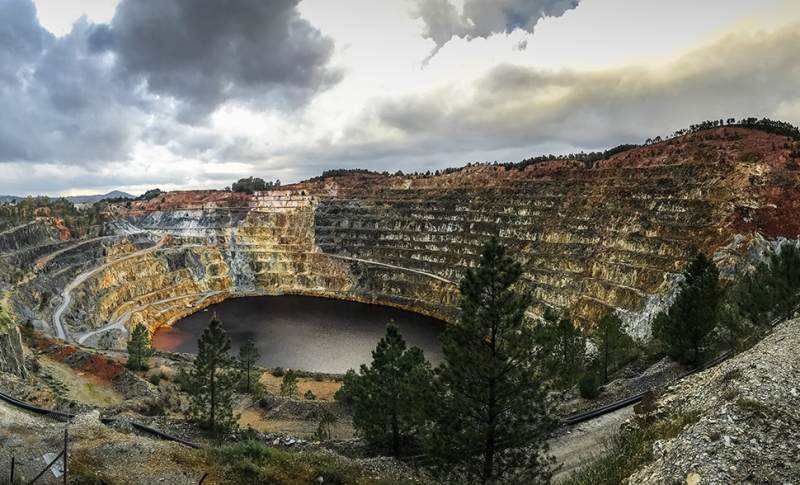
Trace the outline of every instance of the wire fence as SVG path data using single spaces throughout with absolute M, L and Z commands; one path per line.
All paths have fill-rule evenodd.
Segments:
M 68 438 L 68 423 L 64 422 L 63 417 L 60 413 L 37 416 L 20 411 L 21 424 L 11 424 L 7 422 L 0 422 L 0 484 L 26 485 L 30 484 L 59 485 L 66 483 L 64 456 L 69 457 Z

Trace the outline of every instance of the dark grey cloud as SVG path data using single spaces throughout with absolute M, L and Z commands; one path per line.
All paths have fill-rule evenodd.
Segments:
M 437 51 L 454 36 L 465 38 L 487 37 L 494 34 L 511 32 L 519 28 L 531 32 L 540 19 L 547 17 L 557 17 L 578 6 L 579 0 L 465 0 L 462 13 L 458 12 L 455 6 L 448 0 L 417 0 L 417 14 L 425 23 L 424 37 L 434 40 Z
M 146 81 L 148 92 L 169 96 L 182 102 L 180 119 L 191 123 L 200 120 L 220 104 L 231 99 L 282 104 L 286 108 L 295 107 L 320 89 L 336 81 L 339 75 L 326 67 L 334 47 L 332 42 L 299 15 L 297 8 L 299 0 L 170 0 L 122 0 L 110 25 L 99 25 L 89 37 L 89 43 L 94 52 L 111 51 L 116 55 L 120 73 L 130 82 Z
M 33 5 L 29 0 L 4 0 L 0 5 L 0 110 L 0 161 L 35 161 L 59 159 L 71 163 L 123 157 L 129 147 L 135 115 L 122 105 L 128 95 L 110 83 L 110 75 L 103 59 L 88 52 L 83 39 L 89 26 L 83 21 L 77 23 L 69 35 L 57 39 L 39 25 Z
M 211 155 L 252 158 L 243 142 L 234 151 L 207 145 L 226 141 L 215 135 L 199 141 L 191 126 L 202 125 L 210 113 L 226 102 L 287 111 L 302 105 L 308 98 L 338 80 L 338 74 L 327 67 L 334 44 L 300 16 L 297 7 L 299 0 L 224 0 L 122 0 L 110 24 L 92 24 L 84 17 L 75 23 L 70 34 L 57 38 L 39 24 L 32 0 L 0 0 L 0 125 L 0 162 L 36 162 L 81 165 L 93 171 L 110 161 L 127 160 L 140 140 L 167 147 L 179 156 Z

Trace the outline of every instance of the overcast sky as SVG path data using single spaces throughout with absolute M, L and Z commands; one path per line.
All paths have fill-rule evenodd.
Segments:
M 621 143 L 638 143 L 706 119 L 758 116 L 800 124 L 800 2 L 793 0 L 266 0 L 0 0 L 0 195 L 104 193 L 118 188 L 137 195 L 154 186 L 163 189 L 221 188 L 248 174 L 289 184 L 334 168 L 365 168 L 381 171 L 427 171 L 485 161 L 518 161 L 531 156 L 607 149 Z

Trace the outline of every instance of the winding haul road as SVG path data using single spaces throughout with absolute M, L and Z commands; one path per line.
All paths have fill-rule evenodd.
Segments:
M 124 325 L 131 315 L 144 309 L 150 306 L 173 301 L 178 301 L 188 297 L 193 298 L 201 298 L 196 302 L 195 306 L 200 306 L 209 298 L 224 293 L 224 291 L 215 291 L 213 292 L 188 294 L 156 301 L 145 305 L 140 306 L 121 315 L 119 319 L 112 323 L 92 331 L 80 335 L 77 339 L 77 343 L 82 344 L 90 337 L 114 329 L 120 329 L 127 335 L 127 329 Z
M 153 246 L 149 248 L 129 254 L 121 258 L 110 261 L 92 270 L 80 275 L 67 285 L 65 287 L 61 294 L 62 302 L 53 314 L 53 326 L 57 337 L 67 341 L 67 335 L 61 320 L 63 314 L 72 302 L 70 294 L 71 291 L 90 277 L 104 270 L 113 265 L 140 255 L 155 251 L 159 249 L 165 244 L 167 238 L 165 235 L 160 241 Z

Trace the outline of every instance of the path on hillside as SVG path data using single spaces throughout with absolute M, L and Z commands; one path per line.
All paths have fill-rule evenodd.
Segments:
M 632 405 L 574 426 L 568 426 L 555 437 L 549 440 L 550 449 L 549 453 L 556 458 L 556 463 L 562 466 L 553 477 L 553 481 L 557 483 L 568 478 L 572 473 L 593 462 L 604 454 L 613 443 L 614 438 L 618 435 L 622 424 L 634 415 Z
M 142 305 L 121 315 L 119 319 L 112 323 L 95 330 L 80 335 L 77 339 L 77 343 L 81 344 L 90 337 L 113 329 L 121 329 L 127 336 L 128 332 L 125 324 L 131 315 L 144 309 L 150 306 L 180 300 L 189 297 L 201 297 L 195 304 L 195 307 L 201 306 L 208 298 L 224 293 L 225 291 L 210 292 L 187 294 L 156 301 L 148 304 Z
M 113 265 L 132 258 L 138 256 L 160 249 L 166 242 L 168 236 L 164 236 L 157 244 L 151 247 L 140 251 L 136 251 L 125 256 L 108 262 L 92 270 L 80 275 L 67 285 L 65 287 L 61 294 L 62 298 L 62 302 L 53 314 L 53 326 L 57 337 L 66 341 L 67 337 L 61 319 L 61 317 L 72 301 L 70 294 L 71 291 L 90 277 L 108 268 Z

